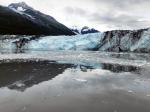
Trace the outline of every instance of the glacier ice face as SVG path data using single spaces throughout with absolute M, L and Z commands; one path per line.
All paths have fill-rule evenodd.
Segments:
M 33 40 L 29 38 L 29 42 L 27 42 L 23 47 L 22 45 L 22 49 L 26 49 L 31 51 L 34 50 L 46 50 L 71 50 L 94 50 L 101 51 L 120 52 L 130 52 L 149 53 L 150 51 L 150 29 L 143 29 L 145 30 L 141 30 L 129 31 L 130 30 L 122 31 L 110 31 L 102 33 L 96 33 L 83 35 L 67 36 L 52 36 L 40 37 L 39 39 Z M 13 43 L 15 41 L 20 41 L 18 40 L 3 40 L 3 42 L 0 42 L 0 49 L 15 49 L 15 47 Z
M 132 31 L 128 30 L 120 30 L 110 31 L 103 33 L 103 34 L 101 41 L 100 41 L 97 49 L 99 49 L 101 51 L 106 51 L 121 52 L 119 51 L 124 52 L 150 52 L 150 29 L 142 29 L 140 30 L 136 30 Z
M 97 33 L 93 34 L 82 35 L 70 36 L 51 36 L 43 37 L 38 40 L 34 40 L 30 41 L 28 44 L 27 43 L 25 47 L 26 49 L 39 50 L 89 50 L 94 48 L 98 45 L 101 35 L 101 33 Z
M 150 49 L 150 28 L 149 30 L 145 31 L 141 37 L 138 42 L 134 43 L 136 44 L 131 47 L 131 51 L 133 51 L 139 49 Z
M 0 49 L 15 49 L 15 45 L 11 42 L 13 42 L 13 40 L 5 39 L 7 40 L 0 40 Z
M 93 34 L 80 35 L 70 36 L 49 36 L 38 38 L 40 39 L 32 40 L 30 41 L 23 46 L 22 45 L 22 49 L 31 50 L 91 50 L 96 47 L 99 43 L 101 37 L 101 33 L 95 33 Z M 0 40 L 0 50 L 6 49 L 14 51 L 16 48 L 17 50 L 15 43 L 16 42 L 22 39 L 19 37 L 16 39 L 8 39 Z M 23 37 L 21 38 L 26 38 L 30 40 L 31 37 L 26 36 L 28 37 Z

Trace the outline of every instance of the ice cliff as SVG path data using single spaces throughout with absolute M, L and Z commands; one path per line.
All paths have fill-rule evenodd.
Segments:
M 139 30 L 132 30 L 134 31 L 128 30 L 119 30 L 109 31 L 101 33 L 96 33 L 83 35 L 67 36 L 49 36 L 41 37 L 37 39 L 33 40 L 35 39 L 29 40 L 22 48 L 22 49 L 33 50 L 83 50 L 100 51 L 119 52 L 130 52 L 149 53 L 150 51 L 150 29 L 143 29 Z M 1 48 L 6 48 L 3 46 L 7 46 L 7 49 L 15 49 L 15 46 L 13 42 L 16 41 L 13 39 L 11 40 L 7 39 L 7 41 L 5 40 L 4 39 L 1 45 Z

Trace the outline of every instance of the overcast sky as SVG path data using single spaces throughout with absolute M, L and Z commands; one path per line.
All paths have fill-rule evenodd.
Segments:
M 5 6 L 11 3 L 17 2 L 21 2 L 23 1 L 34 8 L 52 16 L 60 22 L 64 24 L 69 27 L 74 26 L 86 26 L 93 27 L 99 30 L 103 31 L 115 29 L 138 29 L 148 27 L 150 26 L 150 0 L 0 0 L 0 4 Z

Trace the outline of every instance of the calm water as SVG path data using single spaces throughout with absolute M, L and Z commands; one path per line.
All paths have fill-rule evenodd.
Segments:
M 54 52 L 56 51 L 28 51 L 21 53 L 16 54 L 3 51 L 0 55 L 0 112 L 67 112 L 150 112 L 150 55 L 148 54 L 111 53 L 97 52 L 86 52 L 60 51 Z

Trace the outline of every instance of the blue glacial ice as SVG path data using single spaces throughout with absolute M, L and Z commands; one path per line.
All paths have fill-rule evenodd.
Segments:
M 98 44 L 101 36 L 101 33 L 96 33 L 92 34 L 83 35 L 69 36 L 51 36 L 41 37 L 41 38 L 37 40 L 33 40 L 27 44 L 26 44 L 25 48 L 27 49 L 38 50 L 87 50 L 95 48 Z

